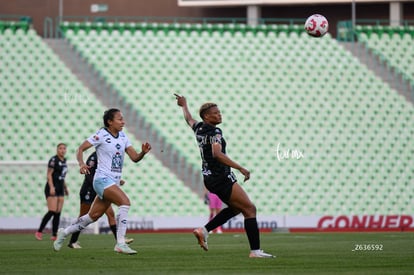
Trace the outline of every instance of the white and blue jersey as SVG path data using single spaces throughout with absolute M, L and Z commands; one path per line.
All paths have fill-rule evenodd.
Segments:
M 123 131 L 119 132 L 117 137 L 113 136 L 106 128 L 102 128 L 93 135 L 86 140 L 90 143 L 95 147 L 97 154 L 98 163 L 94 178 L 94 188 L 95 186 L 95 182 L 99 179 L 105 179 L 105 183 L 112 183 L 119 184 L 121 177 L 124 158 L 126 148 L 132 145 L 127 137 Z M 95 191 L 102 197 L 96 189 Z M 105 188 L 109 186 L 105 186 Z

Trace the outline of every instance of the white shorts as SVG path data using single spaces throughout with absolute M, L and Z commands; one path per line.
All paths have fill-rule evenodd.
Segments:
M 93 183 L 93 187 L 96 193 L 99 197 L 101 199 L 103 199 L 103 194 L 105 189 L 113 185 L 117 184 L 118 183 L 114 180 L 108 177 L 104 177 L 106 178 L 98 178 L 94 179 Z

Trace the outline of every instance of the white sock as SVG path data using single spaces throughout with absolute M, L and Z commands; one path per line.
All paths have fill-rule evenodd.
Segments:
M 78 220 L 73 224 L 69 226 L 64 229 L 65 236 L 66 236 L 73 233 L 81 231 L 90 224 L 94 222 L 89 215 L 90 214 L 87 214 L 83 216 L 78 218 Z
M 205 227 L 202 227 L 204 235 L 208 235 L 209 233 Z
M 128 213 L 130 206 L 126 205 L 123 205 L 119 206 L 119 209 L 117 217 L 117 243 L 120 244 L 124 244 L 125 242 L 125 238 L 127 227 L 127 219 Z

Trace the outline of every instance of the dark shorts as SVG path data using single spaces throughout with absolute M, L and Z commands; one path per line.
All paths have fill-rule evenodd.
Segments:
M 92 204 L 92 203 L 96 196 L 96 193 L 93 188 L 91 184 L 83 183 L 79 194 L 80 196 L 80 202 L 86 204 Z
M 64 197 L 64 189 L 63 184 L 57 184 L 59 185 L 55 185 L 55 196 L 58 197 Z M 50 193 L 50 189 L 48 184 L 46 183 L 44 190 L 45 197 L 47 198 L 51 196 Z
M 227 204 L 231 196 L 233 184 L 237 182 L 237 178 L 232 172 L 224 174 L 204 176 L 204 183 L 206 188 L 212 193 L 216 194 L 221 200 Z

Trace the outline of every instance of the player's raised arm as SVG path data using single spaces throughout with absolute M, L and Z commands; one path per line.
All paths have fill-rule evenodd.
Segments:
M 188 125 L 191 127 L 197 122 L 192 116 L 189 110 L 187 105 L 186 98 L 183 96 L 176 94 L 174 94 L 177 100 L 177 105 L 181 107 L 183 111 L 184 117 Z
M 131 146 L 127 147 L 125 151 L 133 162 L 138 162 L 143 159 L 143 158 L 151 149 L 151 145 L 147 142 L 145 143 L 143 143 L 141 147 L 141 151 L 142 152 L 138 153 L 133 146 Z

